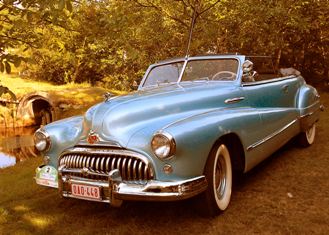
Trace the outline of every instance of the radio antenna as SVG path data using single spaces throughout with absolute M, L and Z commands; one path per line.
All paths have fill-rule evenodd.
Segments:
M 193 14 L 190 26 L 189 35 L 188 43 L 187 46 L 185 58 L 188 58 L 189 57 L 190 45 L 191 43 L 193 30 L 195 22 L 196 16 L 196 9 L 194 6 L 193 10 Z

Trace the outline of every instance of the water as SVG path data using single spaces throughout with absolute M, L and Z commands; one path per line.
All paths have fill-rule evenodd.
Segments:
M 37 127 L 31 127 L 27 128 L 21 128 L 9 129 L 11 128 L 0 129 L 0 168 L 3 168 L 15 165 L 19 162 L 26 160 L 30 158 L 39 156 L 38 151 L 34 148 L 33 135 Z

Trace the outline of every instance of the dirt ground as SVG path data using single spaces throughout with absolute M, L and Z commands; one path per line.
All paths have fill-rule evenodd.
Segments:
M 288 144 L 254 169 L 242 177 L 233 190 L 233 196 L 229 209 L 218 217 L 210 218 L 201 217 L 194 209 L 192 200 L 168 203 L 131 202 L 125 203 L 120 209 L 112 208 L 105 204 L 89 202 L 71 199 L 62 199 L 55 190 L 39 187 L 33 181 L 34 167 L 40 163 L 40 159 L 32 159 L 14 167 L 0 170 L 0 234 L 129 234 L 329 234 L 329 117 L 329 93 L 322 93 L 321 101 L 327 107 L 326 111 L 321 113 L 321 119 L 317 126 L 316 143 L 308 148 L 301 148 L 293 141 Z

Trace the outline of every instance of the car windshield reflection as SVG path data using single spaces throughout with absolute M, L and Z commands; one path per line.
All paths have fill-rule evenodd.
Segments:
M 184 69 L 184 62 L 176 62 L 157 66 L 151 69 L 146 78 L 143 84 L 143 87 L 158 86 L 172 83 L 183 82 L 206 81 L 232 81 L 236 80 L 237 76 L 238 66 L 239 65 L 238 60 L 230 58 L 231 59 L 208 59 L 192 60 L 188 61 Z M 182 71 L 184 73 L 181 75 Z

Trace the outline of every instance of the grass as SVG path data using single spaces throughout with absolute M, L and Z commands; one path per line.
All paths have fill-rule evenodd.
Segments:
M 295 143 L 291 142 L 243 177 L 233 190 L 232 201 L 228 210 L 220 216 L 213 218 L 206 218 L 200 217 L 193 208 L 193 200 L 167 203 L 152 202 L 128 202 L 118 209 L 112 208 L 105 204 L 72 199 L 62 199 L 55 189 L 46 188 L 36 185 L 33 180 L 34 170 L 41 162 L 41 158 L 31 158 L 12 167 L 0 170 L 0 234 L 256 234 L 328 234 L 329 228 L 329 173 L 328 169 L 329 165 L 329 109 L 321 114 L 321 119 L 318 124 L 315 144 L 308 148 L 299 148 Z M 329 93 L 322 93 L 321 99 L 325 106 L 329 108 Z
M 74 83 L 70 83 L 63 85 L 55 85 L 50 83 L 44 82 L 25 79 L 19 77 L 18 75 L 14 74 L 9 75 L 7 74 L 0 73 L 0 84 L 9 88 L 16 94 L 19 96 L 21 96 L 27 93 L 37 91 L 51 91 L 55 92 L 55 91 L 59 92 L 65 90 L 78 90 L 89 89 L 91 88 L 90 84 L 86 83 L 79 83 L 81 84 Z M 112 92 L 116 94 L 123 94 L 126 92 L 122 92 L 117 90 L 108 90 L 106 91 Z M 100 88 L 98 89 L 102 89 L 104 88 Z

